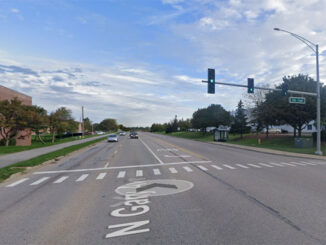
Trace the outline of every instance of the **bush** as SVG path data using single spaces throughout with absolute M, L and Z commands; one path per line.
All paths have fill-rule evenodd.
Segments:
M 16 144 L 16 139 L 15 138 L 11 138 L 9 141 L 9 146 L 15 146 Z M 5 146 L 6 142 L 5 139 L 1 139 L 0 142 L 0 146 Z

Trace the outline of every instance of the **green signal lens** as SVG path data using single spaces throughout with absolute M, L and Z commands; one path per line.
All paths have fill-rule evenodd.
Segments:
M 209 81 L 212 83 L 215 81 L 212 79 Z

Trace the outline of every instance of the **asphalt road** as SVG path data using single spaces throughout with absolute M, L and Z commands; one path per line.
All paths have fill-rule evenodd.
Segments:
M 46 165 L 28 174 L 17 176 L 0 185 L 0 244 L 95 244 L 251 244 L 326 244 L 326 162 L 315 160 L 267 154 L 158 135 L 141 132 L 139 140 L 122 136 L 118 143 L 101 143 L 55 164 Z
M 79 140 L 68 142 L 66 143 L 58 144 L 46 147 L 32 149 L 15 153 L 0 155 L 0 168 L 3 167 L 7 166 L 14 163 L 30 159 L 41 155 L 65 148 L 69 146 L 75 145 L 83 143 L 90 141 L 106 136 L 107 135 L 99 135 L 101 136 L 97 136 Z

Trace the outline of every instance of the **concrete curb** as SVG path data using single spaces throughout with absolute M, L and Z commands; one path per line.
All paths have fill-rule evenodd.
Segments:
M 248 146 L 233 144 L 221 142 L 207 142 L 207 143 L 229 147 L 242 149 L 254 151 L 258 152 L 271 154 L 278 155 L 295 157 L 306 158 L 322 160 L 326 160 L 326 157 L 324 156 L 313 155 L 300 153 L 289 152 L 276 150 L 264 148 L 260 148 L 256 147 Z

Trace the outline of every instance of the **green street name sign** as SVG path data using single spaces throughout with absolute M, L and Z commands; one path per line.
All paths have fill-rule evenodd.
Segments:
M 306 103 L 306 99 L 303 97 L 289 97 L 289 103 L 301 104 L 305 104 Z

